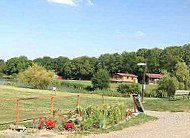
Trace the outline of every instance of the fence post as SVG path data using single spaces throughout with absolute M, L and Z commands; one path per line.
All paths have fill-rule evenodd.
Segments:
M 20 101 L 21 100 L 17 99 L 17 114 L 16 121 L 16 125 L 17 127 L 19 123 L 20 113 Z
M 51 97 L 51 106 L 50 115 L 53 116 L 54 104 L 54 97 Z
M 80 106 L 80 95 L 77 95 L 77 106 Z
M 102 104 L 104 104 L 105 103 L 104 94 L 102 94 Z
M 133 95 L 134 107 L 134 113 L 138 112 L 137 111 L 137 108 L 135 103 L 136 101 L 135 100 L 135 96 Z

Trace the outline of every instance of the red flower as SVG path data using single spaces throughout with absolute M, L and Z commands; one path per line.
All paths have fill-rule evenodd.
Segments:
M 39 124 L 38 128 L 41 129 L 44 125 L 43 121 L 42 123 Z
M 46 122 L 47 127 L 50 128 L 54 128 L 55 126 L 55 121 L 49 120 Z
M 67 129 L 73 129 L 74 128 L 74 124 L 70 123 L 67 123 L 63 126 Z

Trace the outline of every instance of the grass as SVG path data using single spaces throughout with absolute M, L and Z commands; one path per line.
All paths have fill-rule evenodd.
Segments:
M 28 100 L 20 101 L 20 120 L 37 117 L 42 116 L 48 116 L 50 112 L 50 99 L 39 99 L 37 100 Z M 25 88 L 20 88 L 0 85 L 0 99 L 11 98 L 35 97 L 53 96 L 52 91 L 44 90 L 29 89 Z M 14 123 L 16 119 L 16 101 L 7 101 L 5 102 L 0 102 L 0 124 L 13 121 Z M 74 109 L 76 106 L 77 98 L 77 94 L 73 94 L 65 92 L 57 92 L 57 95 L 64 95 L 69 94 L 74 96 L 70 97 L 54 98 L 54 110 L 59 112 L 70 109 Z M 80 102 L 81 107 L 85 107 L 89 105 L 102 105 L 101 96 L 97 95 L 98 96 L 89 96 L 81 97 Z M 105 97 L 105 100 L 107 104 L 111 104 L 124 102 L 126 104 L 131 108 L 132 106 L 132 99 L 128 100 L 125 99 L 127 98 L 113 97 Z M 126 103 L 129 102 L 128 104 Z
M 166 112 L 164 111 L 175 112 L 190 112 L 190 100 L 186 99 L 184 101 L 182 97 L 179 97 L 172 101 L 170 101 L 167 99 L 161 98 L 163 99 L 157 98 L 145 98 L 143 105 L 144 105 L 145 110 L 157 111 L 161 111 Z M 20 104 L 20 120 L 42 116 L 49 116 L 50 110 L 50 99 L 44 99 L 38 100 L 40 99 L 36 100 L 29 100 L 21 101 Z M 11 98 L 35 97 L 53 96 L 52 91 L 46 90 L 41 90 L 15 87 L 0 85 L 0 99 Z M 77 97 L 77 93 L 70 93 L 63 91 L 58 91 L 57 94 L 58 95 L 70 94 L 74 96 L 70 97 L 55 98 L 54 105 L 54 110 L 58 112 L 61 112 L 70 109 L 74 109 L 76 106 Z M 2 124 L 8 122 L 15 122 L 16 118 L 16 101 L 8 101 L 4 102 L 0 102 L 0 124 Z M 132 109 L 133 107 L 133 101 L 131 98 L 121 97 L 105 97 L 106 104 L 122 103 L 120 102 L 122 102 L 126 104 L 128 109 Z M 96 95 L 98 96 L 93 96 L 81 97 L 80 102 L 81 107 L 85 107 L 89 105 L 101 105 L 101 96 Z

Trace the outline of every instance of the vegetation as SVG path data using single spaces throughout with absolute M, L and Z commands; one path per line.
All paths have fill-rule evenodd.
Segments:
M 35 88 L 40 89 L 44 89 L 48 87 L 49 85 L 53 83 L 54 72 L 49 70 L 48 72 L 45 68 L 40 66 L 36 64 L 31 65 L 28 69 L 24 71 L 19 73 L 18 75 L 18 79 L 19 81 L 24 83 L 24 84 L 33 86 Z
M 172 73 L 171 72 L 169 73 L 166 71 L 164 71 L 164 76 L 160 81 L 159 79 L 158 85 L 159 83 L 158 90 L 159 90 L 163 91 L 160 93 L 164 94 L 162 93 L 167 93 L 167 94 L 170 98 L 171 96 L 173 97 L 175 93 L 175 90 L 180 89 L 178 90 L 188 89 L 189 83 L 189 71 L 187 66 L 185 62 L 178 62 L 176 66 L 176 70 Z
M 108 71 L 104 69 L 101 69 L 97 71 L 94 75 L 92 79 L 92 84 L 94 89 L 100 89 L 101 90 L 110 88 L 109 87 L 110 79 L 109 72 Z
M 139 94 L 140 92 L 140 85 L 138 84 L 122 84 L 117 87 L 117 91 L 121 93 L 134 94 Z
M 44 67 L 48 70 L 54 70 L 57 74 L 62 76 L 66 79 L 91 80 L 94 74 L 98 69 L 103 68 L 107 69 L 110 75 L 119 72 L 127 73 L 131 73 L 139 76 L 138 80 L 142 80 L 143 69 L 136 64 L 142 62 L 147 62 L 147 72 L 154 73 L 160 73 L 163 69 L 170 73 L 175 74 L 177 69 L 176 65 L 178 62 L 182 62 L 185 70 L 184 62 L 189 69 L 190 67 L 190 44 L 182 46 L 176 46 L 168 47 L 164 49 L 155 48 L 151 49 L 140 49 L 135 52 L 129 52 L 125 51 L 121 54 L 116 53 L 112 54 L 102 54 L 99 58 L 91 57 L 86 57 L 86 56 L 75 58 L 71 60 L 66 57 L 60 57 L 56 58 L 46 57 L 34 59 L 33 61 L 34 62 Z M 27 59 L 27 57 L 16 57 L 12 58 L 5 62 L 2 60 L 0 60 L 0 72 L 9 75 L 23 71 L 30 65 L 32 61 Z M 183 82 L 186 83 L 188 82 Z
M 168 101 L 168 99 L 162 98 L 163 99 L 157 98 L 145 98 L 144 101 L 144 106 L 145 110 L 158 111 L 182 112 L 190 112 L 190 103 L 188 99 L 183 100 L 183 99 L 184 98 L 180 97 L 172 101 Z M 27 118 L 31 118 L 43 116 L 48 116 L 50 112 L 50 99 L 46 99 L 32 100 L 22 101 L 20 105 L 20 120 L 26 119 Z M 10 98 L 17 98 L 38 97 L 52 96 L 55 95 L 51 92 L 53 91 L 43 90 L 30 89 L 24 88 L 13 87 L 2 85 L 4 86 L 0 85 L 0 95 L 1 99 Z M 57 98 L 54 99 L 54 108 L 55 112 L 63 112 L 68 110 L 73 109 L 76 107 L 77 95 L 79 94 L 73 94 L 65 92 L 57 91 L 57 95 L 71 95 L 71 97 L 67 97 Z M 1 112 L 0 117 L 0 124 L 3 123 L 8 122 L 15 121 L 16 117 L 16 101 L 6 101 L 4 102 L 0 102 L 0 108 Z M 112 104 L 123 103 L 125 104 L 127 109 L 129 109 L 133 110 L 133 100 L 132 98 L 120 97 L 105 97 L 105 103 L 108 104 Z M 101 100 L 101 96 L 97 95 L 98 96 L 89 96 L 81 97 L 80 103 L 81 107 L 87 107 L 89 104 L 93 106 L 93 105 L 97 106 L 102 104 Z

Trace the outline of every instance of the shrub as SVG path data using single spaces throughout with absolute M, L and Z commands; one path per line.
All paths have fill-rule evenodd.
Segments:
M 21 82 L 25 83 L 27 85 L 32 85 L 34 88 L 43 89 L 47 88 L 49 85 L 53 83 L 53 79 L 54 73 L 53 71 L 49 71 L 45 69 L 46 68 L 40 66 L 36 64 L 31 65 L 28 69 L 24 71 L 19 73 L 18 76 L 18 80 Z
M 110 80 L 110 76 L 108 71 L 104 69 L 101 69 L 97 71 L 94 75 L 92 79 L 92 84 L 94 89 L 100 89 L 100 90 L 104 89 L 108 89 L 109 87 Z
M 138 84 L 122 84 L 118 86 L 117 89 L 118 92 L 125 94 L 127 93 L 128 94 L 136 94 L 140 93 L 140 85 Z

